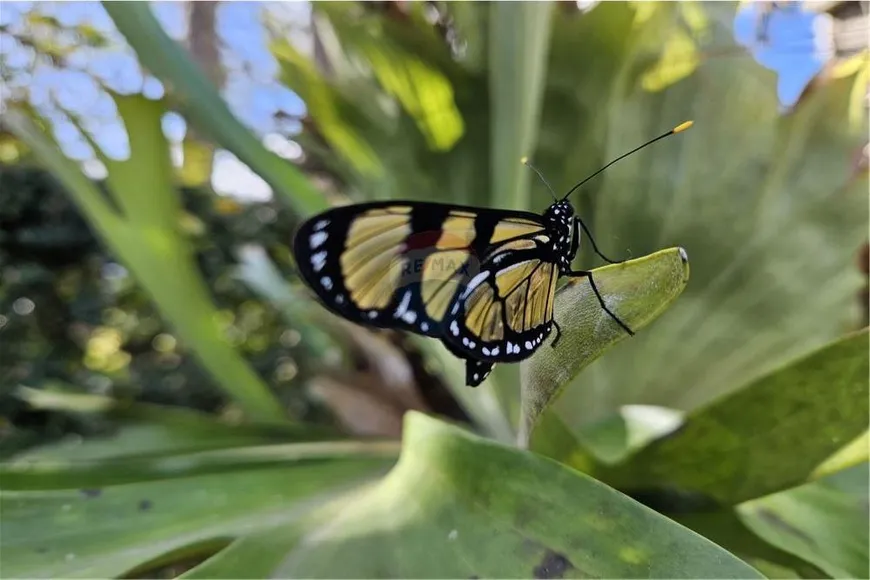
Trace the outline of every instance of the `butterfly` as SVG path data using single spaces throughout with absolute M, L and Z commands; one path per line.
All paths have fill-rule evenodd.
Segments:
M 586 278 L 602 309 L 631 336 L 635 333 L 609 309 L 595 284 L 592 272 L 571 267 L 581 244 L 581 233 L 587 237 L 595 253 L 609 263 L 619 263 L 604 256 L 567 198 L 584 183 L 619 160 L 656 141 L 691 127 L 691 120 L 608 163 L 558 198 L 542 174 L 526 161 L 552 193 L 554 201 L 543 214 L 418 201 L 378 201 L 334 207 L 302 222 L 294 237 L 293 250 L 300 276 L 328 309 L 351 322 L 373 327 L 402 330 L 440 340 L 451 353 L 466 362 L 466 384 L 474 388 L 483 382 L 496 364 L 526 360 L 556 331 L 551 346 L 556 347 L 562 334 L 554 315 L 557 282 L 561 277 Z

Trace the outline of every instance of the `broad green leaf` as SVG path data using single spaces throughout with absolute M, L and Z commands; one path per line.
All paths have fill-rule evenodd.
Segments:
M 307 178 L 287 162 L 269 151 L 234 117 L 225 103 L 205 75 L 193 62 L 185 50 L 169 37 L 154 17 L 148 4 L 112 2 L 103 2 L 103 6 L 119 30 L 136 52 L 143 65 L 170 87 L 170 93 L 180 106 L 186 118 L 196 125 L 198 130 L 211 137 L 249 166 L 261 177 L 303 217 L 326 208 L 324 197 L 309 183 Z
M 566 175 L 558 188 L 688 118 L 696 121 L 692 130 L 645 149 L 604 173 L 575 198 L 604 253 L 618 256 L 627 249 L 635 255 L 679 243 L 693 260 L 692 285 L 651 331 L 612 350 L 579 377 L 555 408 L 572 432 L 614 415 L 625 404 L 646 404 L 690 411 L 832 340 L 852 325 L 854 295 L 862 283 L 854 266 L 854 253 L 866 237 L 868 218 L 866 174 L 852 176 L 849 162 L 867 135 L 866 115 L 857 121 L 848 115 L 854 76 L 820 81 L 789 111 L 783 112 L 777 97 L 776 75 L 753 60 L 733 39 L 734 4 L 723 2 L 692 2 L 703 14 L 703 33 L 692 32 L 700 58 L 693 72 L 677 81 L 650 92 L 642 86 L 648 72 L 660 64 L 665 44 L 675 31 L 687 27 L 683 3 L 599 3 L 587 17 L 599 19 L 601 34 L 576 35 L 586 17 L 566 21 L 554 33 L 575 31 L 572 58 L 582 63 L 601 59 L 612 67 L 594 76 L 583 67 L 563 67 L 559 85 L 574 82 L 577 102 L 566 101 L 560 92 L 545 99 L 541 133 L 549 144 L 543 170 L 549 175 Z M 624 11 L 638 13 L 645 4 L 650 15 L 626 21 Z M 573 115 L 579 124 L 565 121 Z
M 738 507 L 738 513 L 747 526 L 772 545 L 801 557 L 813 563 L 835 578 L 866 578 L 870 572 L 870 534 L 868 530 L 868 464 L 864 463 L 826 479 L 745 503 Z
M 34 409 L 84 413 L 98 413 L 109 420 L 119 422 L 120 426 L 111 436 L 90 439 L 85 443 L 78 435 L 14 455 L 8 466 L 50 462 L 55 464 L 77 461 L 96 461 L 134 457 L 139 458 L 254 445 L 336 439 L 337 434 L 322 427 L 296 424 L 260 425 L 250 423 L 236 424 L 216 420 L 214 416 L 190 409 L 152 404 L 123 402 L 106 397 L 57 391 L 47 385 L 40 389 L 25 389 L 20 396 Z
M 382 481 L 305 522 L 305 528 L 271 576 L 285 577 L 452 578 L 485 577 L 587 577 L 748 578 L 761 577 L 756 571 L 716 545 L 635 502 L 599 482 L 548 459 L 491 442 L 418 413 L 407 414 L 402 455 L 395 469 Z
M 226 548 L 198 566 L 181 575 L 179 578 L 212 580 L 216 578 L 268 578 L 274 569 L 279 566 L 287 552 L 288 546 L 297 541 L 301 533 L 301 526 L 294 521 L 288 524 L 281 525 L 258 532 L 236 540 Z
M 111 196 L 124 213 L 118 213 L 94 183 L 85 177 L 75 163 L 65 157 L 47 131 L 19 111 L 8 112 L 7 121 L 14 132 L 32 148 L 40 160 L 65 187 L 85 215 L 96 227 L 104 241 L 130 270 L 152 298 L 162 314 L 219 385 L 254 418 L 276 422 L 284 421 L 284 413 L 265 385 L 223 336 L 216 320 L 216 309 L 195 263 L 192 248 L 179 231 L 180 209 L 170 164 L 168 147 L 161 130 L 161 118 L 165 110 L 157 103 L 140 96 L 113 95 L 128 133 L 132 155 L 125 161 L 112 161 L 100 154 L 109 172 L 107 180 Z
M 11 577 L 117 577 L 157 562 L 170 562 L 201 554 L 207 556 L 232 542 L 286 525 L 329 496 L 382 474 L 395 460 L 399 448 L 395 442 L 329 441 L 303 441 L 324 435 L 317 429 L 230 426 L 195 412 L 135 404 L 110 411 L 121 424 L 119 435 L 37 448 L 0 465 L 0 505 L 3 515 L 3 532 L 0 537 L 4 574 Z
M 86 456 L 105 452 L 110 443 L 95 451 L 77 450 L 76 454 L 83 459 L 56 458 L 57 448 L 47 450 L 44 456 L 39 451 L 0 465 L 3 489 L 17 490 L 89 488 L 183 478 L 216 473 L 230 473 L 267 467 L 279 467 L 289 462 L 314 463 L 328 461 L 391 457 L 395 454 L 397 446 L 394 442 L 328 441 L 261 445 L 251 444 L 240 438 L 229 442 L 226 448 L 206 449 L 198 451 L 182 452 L 169 450 L 162 452 L 151 451 L 143 455 L 121 453 L 98 459 L 90 459 Z M 120 445 L 128 444 L 129 436 L 118 441 Z M 152 434 L 140 430 L 139 436 L 146 437 Z
M 215 550 L 235 539 L 295 520 L 313 505 L 335 492 L 373 476 L 388 466 L 390 462 L 379 459 L 340 458 L 336 460 L 295 461 L 291 455 L 281 464 L 256 468 L 240 463 L 237 468 L 214 474 L 201 474 L 193 467 L 189 476 L 105 486 L 99 485 L 100 464 L 93 465 L 91 483 L 86 489 L 39 489 L 45 477 L 64 478 L 63 474 L 34 474 L 18 490 L 0 489 L 0 504 L 3 514 L 3 533 L 0 540 L 5 577 L 77 578 L 118 577 L 171 552 L 177 560 L 196 552 L 203 543 L 210 542 Z
M 627 462 L 602 473 L 601 477 L 621 488 L 672 487 L 703 494 L 725 504 L 735 504 L 803 483 L 823 461 L 866 430 L 870 396 L 868 384 L 868 333 L 866 329 L 841 339 L 757 380 L 740 390 L 690 415 L 677 432 L 656 441 L 636 454 Z
M 755 567 L 769 578 L 824 578 L 828 576 L 819 568 L 806 559 L 805 554 L 791 552 L 770 543 L 755 533 L 742 521 L 735 508 L 681 510 L 678 506 L 669 506 L 655 505 L 658 511 L 716 543 Z M 766 570 L 770 564 L 776 568 Z M 672 511 L 667 507 L 674 507 Z
M 522 400 L 523 404 L 521 442 L 535 450 L 547 445 L 547 441 L 537 440 L 535 431 L 539 422 L 548 420 L 544 414 L 562 393 L 566 385 L 582 370 L 613 345 L 628 338 L 627 333 L 602 309 L 587 280 L 577 279 L 569 282 L 557 293 L 554 317 L 562 329 L 562 336 L 556 349 L 544 344 L 531 359 L 522 363 Z M 680 294 L 687 285 L 689 274 L 688 258 L 682 248 L 671 248 L 637 259 L 593 270 L 595 283 L 608 307 L 634 331 L 643 328 L 662 313 Z

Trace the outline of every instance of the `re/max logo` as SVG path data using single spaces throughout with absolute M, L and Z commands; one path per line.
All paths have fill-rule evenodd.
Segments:
M 479 262 L 468 244 L 467 238 L 441 231 L 417 232 L 406 240 L 404 253 L 393 261 L 393 267 L 400 267 L 400 278 L 418 280 L 424 277 L 428 280 L 437 279 L 448 279 L 458 275 L 464 278 L 476 274 L 479 269 Z

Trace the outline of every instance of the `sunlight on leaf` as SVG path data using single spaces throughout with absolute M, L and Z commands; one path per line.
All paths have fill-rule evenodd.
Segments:
M 347 49 L 363 59 L 373 72 L 387 94 L 394 96 L 414 120 L 433 151 L 445 151 L 451 149 L 464 133 L 464 122 L 456 106 L 452 84 L 442 72 L 423 59 L 421 55 L 406 50 L 387 34 L 386 23 L 349 17 L 346 6 L 339 3 L 325 3 L 315 6 L 317 10 L 326 14 Z
M 653 92 L 660 91 L 667 87 L 692 74 L 695 70 L 699 62 L 697 47 L 693 39 L 685 31 L 676 31 L 666 43 L 660 60 L 643 75 L 641 82 L 642 89 Z

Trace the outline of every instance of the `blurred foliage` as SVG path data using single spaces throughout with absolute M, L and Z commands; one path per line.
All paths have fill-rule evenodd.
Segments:
M 28 412 L 12 393 L 17 384 L 36 386 L 51 380 L 77 385 L 89 392 L 158 403 L 184 405 L 217 413 L 228 402 L 163 322 L 143 290 L 93 236 L 92 231 L 55 180 L 43 170 L 26 164 L 0 165 L 0 266 L 4 283 L 0 289 L 0 334 L 4 345 L 0 367 L 0 414 L 12 422 L 4 431 L 22 442 L 35 442 L 30 436 L 48 437 L 83 428 L 57 416 Z M 249 242 L 265 248 L 286 277 L 292 272 L 287 241 L 293 238 L 287 208 L 272 202 L 243 204 L 202 189 L 181 188 L 179 193 L 185 210 L 183 228 L 195 246 L 197 262 L 218 305 L 229 338 L 246 359 L 296 413 L 311 420 L 325 417 L 298 389 L 289 388 L 295 379 L 320 371 L 317 360 L 300 355 L 300 332 L 286 323 L 277 307 L 257 297 L 236 275 L 238 247 Z

